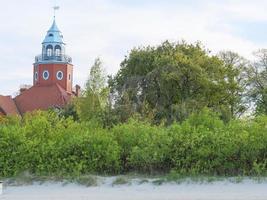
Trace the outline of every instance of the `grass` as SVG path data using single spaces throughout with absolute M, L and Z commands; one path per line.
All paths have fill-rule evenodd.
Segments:
M 113 181 L 112 186 L 117 185 L 122 185 L 129 184 L 130 183 L 128 178 L 127 178 L 123 176 L 120 176 L 118 177 Z
M 251 180 L 257 183 L 267 182 L 267 177 L 263 176 L 248 177 L 242 176 L 232 177 L 214 176 L 200 175 L 190 176 L 182 175 L 173 171 L 169 173 L 164 175 L 158 175 L 140 174 L 132 173 L 115 177 L 111 184 L 113 186 L 117 185 L 121 185 L 139 184 L 139 185 L 149 183 L 159 186 L 166 183 L 171 183 L 178 184 L 185 183 L 208 184 L 215 182 L 222 181 L 227 181 L 236 184 L 241 183 L 245 180 Z M 92 187 L 100 185 L 105 182 L 106 179 L 111 178 L 107 176 L 85 175 L 74 177 L 50 176 L 36 176 L 26 172 L 21 174 L 20 174 L 15 177 L 6 178 L 0 180 L 4 181 L 5 185 L 14 186 L 31 185 L 35 183 L 40 184 L 47 182 L 61 182 L 63 186 L 70 183 L 75 183 L 89 187 Z
M 86 187 L 98 186 L 98 180 L 96 176 L 93 176 L 89 175 L 87 176 L 81 176 L 77 178 L 74 179 L 74 182 L 79 183 L 77 184 L 88 186 Z
M 149 183 L 149 180 L 145 179 L 142 179 L 137 183 L 141 185 L 142 184 Z
M 159 185 L 157 186 L 161 185 L 166 182 L 166 179 L 157 179 L 151 182 L 155 185 Z
M 65 185 L 72 182 L 75 183 L 82 185 L 84 185 L 88 187 L 93 186 L 97 186 L 98 184 L 98 180 L 97 176 L 89 175 L 74 177 L 51 176 L 36 176 L 26 172 L 23 173 L 18 175 L 19 176 L 3 179 L 5 184 L 11 186 L 16 186 L 31 185 L 35 183 L 40 184 L 42 184 L 46 182 L 62 182 L 63 185 Z

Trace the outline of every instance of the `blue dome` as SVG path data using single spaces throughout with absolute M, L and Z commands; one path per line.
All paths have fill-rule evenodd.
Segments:
M 63 37 L 60 30 L 58 28 L 56 24 L 55 20 L 55 18 L 51 27 L 47 32 L 47 34 L 42 44 L 51 43 L 57 43 L 64 44 L 63 39 Z
M 35 63 L 71 63 L 72 61 L 71 57 L 67 56 L 65 53 L 65 44 L 63 41 L 63 37 L 61 32 L 58 28 L 55 21 L 55 17 L 52 25 L 49 30 L 48 30 L 45 38 L 42 43 L 42 54 L 35 57 Z

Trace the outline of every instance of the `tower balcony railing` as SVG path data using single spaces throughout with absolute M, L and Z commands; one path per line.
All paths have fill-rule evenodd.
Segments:
M 69 56 L 65 54 L 57 55 L 52 55 L 40 54 L 42 55 L 37 55 L 35 58 L 35 63 L 50 62 L 57 62 L 72 63 L 72 58 Z

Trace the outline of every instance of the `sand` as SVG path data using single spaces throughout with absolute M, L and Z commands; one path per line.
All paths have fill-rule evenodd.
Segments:
M 106 183 L 96 187 L 90 187 L 74 184 L 51 183 L 47 182 L 41 185 L 36 183 L 32 185 L 24 186 L 8 186 L 4 187 L 3 193 L 0 197 L 1 200 L 77 200 L 151 200 L 226 200 L 267 200 L 267 182 L 261 182 L 261 183 L 250 180 L 245 180 L 240 183 L 232 183 L 228 181 L 215 182 L 211 183 L 183 183 L 179 184 L 173 183 L 167 183 L 158 186 L 151 183 L 139 184 L 137 182 L 129 184 L 112 186 L 112 183 L 107 181 Z

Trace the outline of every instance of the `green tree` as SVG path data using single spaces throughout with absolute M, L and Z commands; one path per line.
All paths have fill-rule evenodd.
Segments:
M 96 58 L 93 65 L 90 70 L 90 74 L 88 79 L 86 83 L 86 89 L 87 93 L 89 91 L 98 94 L 100 94 L 102 91 L 106 86 L 106 78 L 104 69 L 103 64 L 103 63 L 100 58 Z
M 82 121 L 88 121 L 93 119 L 98 121 L 101 120 L 102 114 L 107 104 L 108 96 L 109 91 L 107 86 L 106 85 L 106 77 L 102 62 L 100 58 L 96 58 L 94 63 L 92 67 L 91 68 L 89 77 L 86 83 L 85 91 L 84 91 L 82 96 L 78 101 L 77 106 L 78 104 L 78 112 L 80 117 Z
M 66 119 L 68 118 L 72 118 L 75 121 L 79 121 L 79 116 L 77 112 L 76 106 L 75 106 L 77 102 L 77 99 L 74 99 L 68 104 L 63 108 L 55 109 L 52 110 L 55 111 L 58 115 L 58 116 L 62 117 Z
M 261 49 L 254 53 L 254 54 L 257 59 L 250 69 L 250 71 L 248 72 L 250 80 L 250 96 L 255 104 L 256 108 L 256 113 L 257 115 L 262 114 L 267 114 L 267 49 Z
M 237 54 L 237 53 L 229 51 L 223 51 L 218 54 L 219 58 L 223 60 L 224 63 L 227 70 L 227 75 L 229 86 L 229 99 L 230 113 L 231 117 L 239 117 L 246 112 L 249 108 L 250 107 L 248 98 L 248 90 L 249 80 L 247 74 L 247 72 L 250 67 L 251 66 L 249 61 Z
M 114 78 L 111 85 L 113 93 L 116 96 L 115 101 L 115 107 L 123 107 L 123 99 L 128 99 L 127 103 L 130 102 L 130 107 L 133 112 L 142 113 L 144 106 L 153 113 L 154 118 L 154 122 L 159 123 L 164 119 L 169 123 L 176 121 L 182 121 L 187 118 L 190 114 L 198 111 L 205 107 L 208 107 L 224 115 L 231 112 L 231 106 L 233 107 L 236 102 L 232 98 L 232 93 L 236 94 L 241 89 L 237 86 L 238 82 L 234 81 L 239 74 L 235 69 L 233 65 L 227 65 L 217 56 L 211 56 L 199 43 L 195 44 L 188 44 L 184 42 L 176 43 L 171 43 L 167 41 L 156 47 L 149 47 L 134 48 L 121 64 L 121 68 Z

